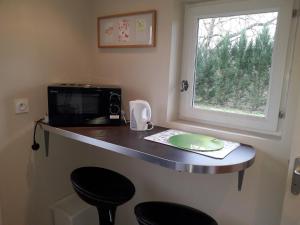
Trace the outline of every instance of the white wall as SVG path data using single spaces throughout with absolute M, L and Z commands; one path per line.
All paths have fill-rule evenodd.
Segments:
M 161 1 L 157 0 L 145 1 L 121 1 L 115 0 L 107 1 L 95 1 L 94 14 L 95 18 L 102 15 L 108 15 L 126 12 L 132 12 L 150 9 L 158 9 L 158 39 L 156 48 L 107 49 L 100 49 L 94 48 L 95 66 L 96 73 L 92 82 L 101 82 L 121 84 L 122 86 L 124 100 L 124 107 L 128 109 L 128 99 L 134 99 L 138 97 L 149 100 L 151 102 L 156 101 L 156 108 L 153 115 L 156 120 L 161 122 L 165 121 L 165 113 L 156 114 L 160 111 L 164 112 L 165 104 L 167 101 L 167 89 L 165 85 L 168 83 L 168 79 L 170 58 L 170 41 L 171 29 L 172 5 L 170 0 Z M 93 34 L 94 43 L 97 43 L 96 37 L 96 33 Z M 159 99 L 156 98 L 159 94 Z
M 300 98 L 298 98 L 298 103 L 297 116 L 294 121 L 295 126 L 293 135 L 290 160 L 288 180 L 286 187 L 286 192 L 284 200 L 284 207 L 282 217 L 281 225 L 295 225 L 300 223 L 300 216 L 299 211 L 300 205 L 299 196 L 296 196 L 291 193 L 291 187 L 294 164 L 295 157 L 299 157 L 300 152 L 299 148 L 300 140 L 299 138 L 300 134 Z M 296 45 L 295 46 L 295 50 L 293 65 L 294 63 L 293 70 L 293 75 L 294 79 L 293 82 L 295 82 L 299 89 L 300 77 L 300 63 L 299 65 L 300 57 L 300 28 L 299 17 L 298 20 L 298 27 L 297 32 L 298 32 Z M 300 1 L 298 4 L 299 5 Z
M 1 0 L 0 5 L 0 121 L 0 205 L 2 210 L 3 224 L 8 225 L 19 225 L 26 224 L 26 219 L 32 182 L 30 178 L 33 171 L 29 168 L 33 165 L 30 160 L 33 121 L 41 117 L 47 111 L 46 88 L 47 84 L 58 81 L 81 80 L 90 74 L 90 64 L 89 55 L 91 43 L 90 39 L 89 12 L 90 5 L 80 0 Z M 28 97 L 30 102 L 30 114 L 15 115 L 13 101 L 16 97 Z M 40 214 L 39 210 L 35 212 L 36 216 Z M 48 187 L 53 186 L 49 182 Z
M 76 81 L 118 84 L 123 88 L 124 106 L 127 110 L 128 101 L 135 98 L 147 99 L 153 108 L 153 119 L 156 124 L 167 125 L 166 120 L 168 100 L 168 90 L 174 91 L 177 60 L 174 53 L 180 49 L 180 37 L 178 44 L 173 44 L 177 38 L 181 4 L 174 0 L 93 0 L 89 1 L 79 0 L 25 0 L 0 0 L 0 101 L 5 107 L 0 107 L 0 202 L 5 225 L 26 224 L 31 225 L 52 224 L 48 206 L 72 191 L 69 180 L 71 170 L 81 165 L 97 165 L 118 171 L 129 177 L 135 183 L 137 192 L 133 200 L 118 209 L 117 216 L 117 224 L 137 224 L 133 212 L 134 205 L 141 201 L 154 200 L 162 200 L 180 202 L 202 210 L 212 215 L 223 225 L 278 225 L 280 217 L 286 179 L 287 163 L 290 147 L 289 143 L 295 111 L 299 71 L 295 70 L 289 98 L 289 105 L 282 138 L 256 137 L 244 135 L 230 134 L 222 131 L 194 128 L 190 129 L 253 145 L 257 150 L 257 161 L 246 173 L 244 187 L 241 193 L 237 192 L 237 174 L 209 175 L 179 173 L 144 162 L 115 154 L 53 135 L 50 141 L 50 158 L 45 158 L 43 154 L 43 145 L 40 151 L 30 155 L 32 121 L 40 117 L 46 109 L 46 98 L 45 87 L 49 82 L 58 81 L 74 82 Z M 158 9 L 157 47 L 148 49 L 96 49 L 96 17 L 118 13 L 137 11 L 148 9 Z M 30 99 L 31 111 L 28 115 L 14 116 L 12 103 L 14 97 L 26 97 Z M 40 132 L 37 139 L 43 139 Z M 26 212 L 29 216 L 26 222 Z

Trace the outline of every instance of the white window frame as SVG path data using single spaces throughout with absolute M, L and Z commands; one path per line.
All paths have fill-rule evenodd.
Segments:
M 185 9 L 183 49 L 181 80 L 188 80 L 190 86 L 186 92 L 182 92 L 180 96 L 179 111 L 179 119 L 199 122 L 208 124 L 264 133 L 269 133 L 276 132 L 278 128 L 278 118 L 280 107 L 282 89 L 285 72 L 285 67 L 288 49 L 289 32 L 291 27 L 293 4 L 293 0 L 242 0 L 226 1 L 218 0 L 218 1 L 198 3 L 196 4 L 187 4 Z M 275 36 L 272 59 L 272 63 L 270 75 L 269 92 L 266 108 L 266 116 L 262 117 L 219 111 L 210 110 L 198 108 L 194 108 L 192 103 L 194 87 L 194 80 L 196 53 L 198 30 L 198 19 L 203 18 L 226 16 L 231 16 L 245 14 L 263 13 L 273 11 L 278 11 L 277 26 Z

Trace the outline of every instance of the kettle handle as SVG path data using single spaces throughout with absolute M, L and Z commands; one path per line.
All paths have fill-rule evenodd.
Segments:
M 146 108 L 147 112 L 147 118 L 148 116 L 147 121 L 148 122 L 150 122 L 151 118 L 151 109 L 150 105 L 147 101 L 143 101 L 144 104 Z

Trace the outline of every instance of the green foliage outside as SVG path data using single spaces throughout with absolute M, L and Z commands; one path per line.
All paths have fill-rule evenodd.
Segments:
M 265 115 L 265 111 L 267 102 L 269 85 L 269 78 L 271 63 L 273 44 L 273 38 L 271 37 L 267 26 L 265 26 L 254 40 L 247 40 L 246 33 L 242 31 L 237 41 L 231 41 L 228 33 L 212 48 L 202 45 L 199 46 L 197 52 L 195 80 L 195 91 L 194 104 L 196 107 L 200 106 L 206 108 L 213 108 L 225 111 L 236 112 L 261 116 Z

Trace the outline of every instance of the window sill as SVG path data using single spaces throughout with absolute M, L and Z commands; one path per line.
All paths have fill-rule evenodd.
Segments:
M 173 120 L 167 122 L 167 126 L 172 128 L 173 129 L 178 129 L 188 131 L 190 132 L 201 133 L 208 135 L 217 137 L 223 139 L 235 141 L 242 143 L 251 145 L 253 142 L 253 140 L 281 140 L 282 136 L 282 133 L 280 132 L 261 133 L 249 131 L 245 131 L 236 129 L 232 129 L 205 124 L 201 123 L 197 123 L 189 121 L 181 120 Z

